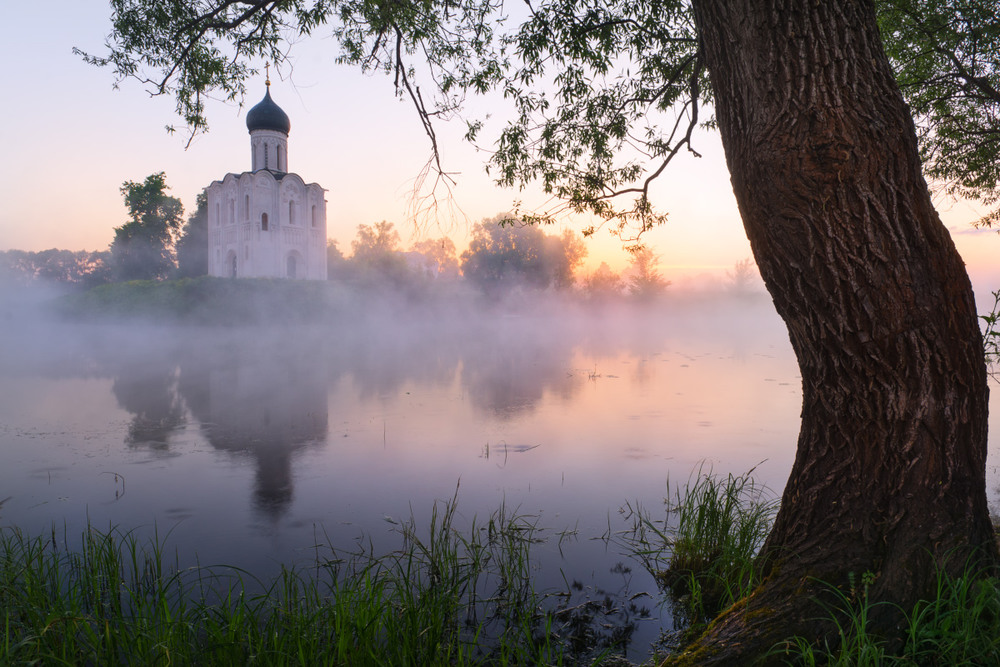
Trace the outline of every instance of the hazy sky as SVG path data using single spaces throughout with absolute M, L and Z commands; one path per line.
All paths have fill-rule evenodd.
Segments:
M 153 172 L 164 171 L 172 192 L 192 212 L 197 193 L 212 181 L 250 167 L 249 139 L 245 125 L 245 111 L 264 97 L 264 76 L 250 83 L 244 106 L 211 102 L 208 108 L 210 132 L 195 139 L 189 148 L 171 99 L 150 97 L 136 81 L 126 81 L 115 91 L 113 72 L 87 65 L 72 53 L 72 46 L 102 56 L 111 13 L 105 0 L 57 0 L 53 2 L 14 3 L 4 9 L 9 31 L 0 45 L 4 76 L 4 99 L 0 112 L 5 159 L 0 160 L 0 176 L 6 201 L 0 212 L 0 249 L 106 249 L 126 215 L 119 189 L 124 180 L 140 181 Z M 290 115 L 289 169 L 327 189 L 329 235 L 348 251 L 358 224 L 388 220 L 396 223 L 406 245 L 417 237 L 410 212 L 412 186 L 428 156 L 428 143 L 410 103 L 394 98 L 391 80 L 334 64 L 338 46 L 331 38 L 317 37 L 294 47 L 294 66 L 272 74 L 272 97 Z M 703 132 L 694 143 L 704 158 L 686 157 L 655 186 L 654 203 L 671 214 L 668 224 L 648 235 L 647 241 L 661 257 L 669 279 L 706 272 L 719 275 L 750 253 L 735 205 L 718 137 Z M 470 224 L 510 209 L 514 199 L 536 207 L 546 202 L 538 193 L 497 189 L 481 168 L 486 157 L 461 140 L 461 123 L 438 126 L 445 168 L 458 173 L 452 205 L 439 216 L 442 228 L 426 227 L 420 232 L 433 238 L 449 232 L 460 248 L 467 243 Z M 946 206 L 943 215 L 972 271 L 996 276 L 1000 288 L 1000 238 L 994 233 L 970 233 L 966 224 L 977 212 L 965 203 Z M 591 268 L 604 259 L 618 269 L 627 261 L 620 242 L 602 231 L 588 244 Z M 182 130 L 172 136 L 163 129 L 172 124 Z

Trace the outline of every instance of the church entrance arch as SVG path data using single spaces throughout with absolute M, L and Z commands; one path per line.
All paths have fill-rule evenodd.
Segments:
M 286 258 L 286 277 L 290 279 L 296 279 L 300 277 L 305 277 L 305 266 L 304 261 L 300 253 L 296 251 L 291 251 Z

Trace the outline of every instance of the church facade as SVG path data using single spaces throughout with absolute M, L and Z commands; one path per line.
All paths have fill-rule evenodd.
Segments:
M 208 210 L 208 273 L 212 276 L 240 278 L 257 277 L 327 280 L 327 242 L 325 190 L 316 183 L 307 183 L 297 174 L 288 172 L 288 138 L 290 123 L 288 115 L 271 99 L 268 80 L 265 98 L 248 112 L 246 120 L 251 146 L 251 170 L 239 174 L 229 173 L 222 179 L 211 183 L 205 190 Z

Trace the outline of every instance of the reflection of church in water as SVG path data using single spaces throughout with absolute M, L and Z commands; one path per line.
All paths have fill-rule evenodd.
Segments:
M 251 147 L 251 170 L 240 174 L 229 173 L 222 180 L 211 183 L 206 189 L 209 239 L 208 244 L 208 275 L 223 277 L 259 277 L 327 280 L 326 244 L 327 240 L 325 190 L 316 183 L 306 184 L 298 174 L 288 172 L 288 138 L 290 123 L 288 116 L 271 98 L 269 79 L 264 99 L 249 111 L 246 118 Z
M 179 389 L 193 417 L 197 420 L 211 445 L 240 457 L 248 457 L 255 462 L 254 506 L 266 515 L 275 517 L 283 513 L 292 499 L 294 486 L 292 460 L 296 453 L 310 446 L 326 443 L 328 421 L 326 373 L 325 365 L 312 354 L 296 350 L 270 351 L 261 346 L 241 345 L 222 353 L 210 362 L 200 356 L 195 357 L 191 366 L 181 365 Z

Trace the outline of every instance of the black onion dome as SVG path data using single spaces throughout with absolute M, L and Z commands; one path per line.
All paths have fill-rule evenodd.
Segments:
M 290 129 L 290 121 L 288 115 L 271 99 L 269 87 L 263 100 L 249 110 L 246 119 L 248 131 L 261 130 L 273 130 L 288 134 Z

